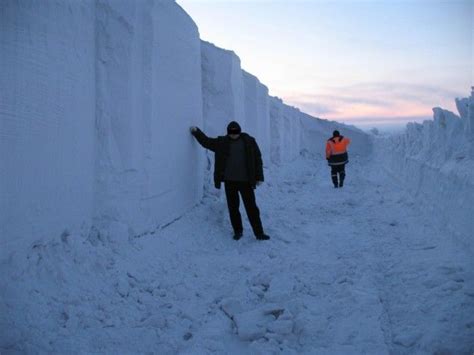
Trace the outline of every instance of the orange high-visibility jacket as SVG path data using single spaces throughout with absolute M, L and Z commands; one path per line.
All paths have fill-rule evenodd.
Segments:
M 329 159 L 344 155 L 347 156 L 347 148 L 351 141 L 349 138 L 341 136 L 337 137 L 333 137 L 327 140 L 326 147 L 326 158 Z M 340 159 L 335 159 L 338 160 Z

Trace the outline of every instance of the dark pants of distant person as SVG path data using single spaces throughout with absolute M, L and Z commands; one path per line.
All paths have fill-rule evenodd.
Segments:
M 235 233 L 244 231 L 243 230 L 241 215 L 239 211 L 239 206 L 240 204 L 239 193 L 242 198 L 246 212 L 254 233 L 257 236 L 263 234 L 263 229 L 260 217 L 260 213 L 256 203 L 254 191 L 249 182 L 245 182 L 225 181 L 225 191 L 231 223 Z
M 342 187 L 344 182 L 345 176 L 345 164 L 340 164 L 342 165 L 337 165 L 331 166 L 331 176 L 335 187 Z M 339 184 L 338 181 L 338 173 L 339 175 Z

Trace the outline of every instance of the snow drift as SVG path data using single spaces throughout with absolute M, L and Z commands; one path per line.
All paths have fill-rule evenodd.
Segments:
M 474 201 L 474 90 L 470 97 L 456 100 L 459 116 L 449 111 L 437 107 L 433 109 L 434 117 L 433 121 L 425 121 L 421 124 L 415 123 L 408 124 L 406 129 L 403 133 L 388 137 L 376 137 L 374 141 L 377 160 L 401 182 L 403 187 L 419 198 L 420 204 L 424 205 L 452 231 L 454 239 L 462 244 L 473 253 L 474 249 L 472 234 L 474 227 L 474 220 L 472 216 L 472 201 Z

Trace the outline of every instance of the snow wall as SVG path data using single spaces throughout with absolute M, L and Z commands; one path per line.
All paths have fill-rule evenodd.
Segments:
M 93 215 L 94 188 L 95 130 L 95 9 L 92 1 L 59 3 L 55 2 L 7 1 L 0 2 L 0 112 L 0 249 L 6 250 L 6 243 L 18 243 L 53 234 L 59 235 L 67 228 L 79 228 L 84 223 L 89 224 Z
M 352 138 L 360 132 L 349 127 L 311 117 L 269 95 L 268 88 L 253 75 L 242 70 L 238 55 L 200 40 L 197 27 L 190 17 L 172 0 L 140 1 L 118 0 L 89 0 L 74 2 L 5 0 L 0 3 L 0 95 L 0 170 L 1 194 L 0 217 L 0 249 L 12 251 L 36 241 L 80 229 L 85 233 L 106 234 L 128 238 L 151 232 L 177 218 L 202 199 L 203 185 L 213 192 L 212 173 L 213 155 L 201 149 L 189 133 L 189 126 L 198 125 L 211 137 L 225 134 L 228 121 L 237 120 L 244 130 L 257 138 L 265 166 L 285 164 L 298 157 L 302 148 L 323 154 L 325 141 L 336 126 L 350 130 Z M 357 139 L 353 140 L 353 148 L 358 146 Z
M 450 230 L 455 241 L 463 244 L 465 248 L 474 254 L 474 222 L 472 205 L 474 200 L 474 87 L 470 98 L 457 99 L 456 104 L 460 115 L 438 108 L 433 109 L 434 117 L 433 121 L 425 121 L 421 124 L 413 123 L 408 124 L 405 131 L 400 134 L 394 136 L 374 138 L 374 149 L 382 165 L 427 208 Z
M 124 237 L 146 232 L 178 216 L 197 202 L 202 196 L 202 163 L 194 141 L 188 133 L 189 125 L 202 125 L 201 62 L 201 48 L 197 27 L 188 15 L 173 1 L 129 1 L 125 0 L 69 1 L 7 1 L 0 3 L 0 94 L 0 176 L 1 180 L 0 233 L 0 250 L 13 250 L 26 243 L 82 227 L 87 231 L 93 225 L 99 228 L 115 223 L 121 224 Z
M 131 1 L 101 0 L 96 2 L 96 43 L 97 47 L 96 70 L 96 115 L 98 146 L 96 204 L 98 221 L 111 221 L 124 222 L 131 234 L 143 233 L 170 221 L 194 205 L 201 196 L 202 178 L 200 157 L 190 136 L 182 133 L 188 131 L 190 124 L 202 124 L 201 65 L 201 48 L 197 27 L 188 15 L 172 1 L 139 2 Z

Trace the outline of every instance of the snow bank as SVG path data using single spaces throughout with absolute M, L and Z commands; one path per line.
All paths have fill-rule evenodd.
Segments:
M 283 103 L 281 99 L 274 97 L 270 97 L 270 137 L 271 161 L 275 164 L 281 164 L 283 160 L 284 135 L 283 116 L 282 118 Z
M 317 119 L 302 113 L 297 109 L 291 106 L 284 104 L 282 100 L 276 97 L 270 97 L 270 121 L 271 159 L 274 164 L 282 164 L 290 162 L 298 157 L 302 148 L 302 142 L 301 138 L 302 128 L 302 118 L 306 118 Z
M 244 102 L 246 127 L 245 131 L 251 135 L 257 137 L 258 130 L 257 123 L 258 119 L 257 98 L 257 88 L 258 80 L 255 76 L 243 70 L 244 95 L 245 98 Z
M 268 88 L 264 85 L 260 83 L 257 83 L 257 133 L 256 138 L 260 148 L 262 154 L 264 166 L 269 166 L 270 162 L 271 162 L 270 157 L 270 106 L 269 101 Z
M 299 156 L 300 152 L 301 137 L 300 139 L 301 130 L 300 111 L 292 106 L 283 105 L 283 123 L 284 127 L 283 131 L 283 135 L 285 143 L 283 153 L 284 151 L 284 162 L 288 162 L 293 160 Z
M 237 121 L 241 126 L 243 131 L 246 131 L 246 127 L 244 101 L 244 87 L 239 57 L 233 52 L 219 48 L 208 42 L 201 41 L 202 65 L 202 87 L 203 103 L 204 131 L 208 136 L 213 137 L 226 134 L 226 127 L 230 121 Z
M 202 124 L 201 70 L 201 52 L 199 35 L 195 25 L 185 12 L 172 1 L 146 2 L 114 1 L 97 1 L 97 24 L 96 40 L 99 50 L 97 61 L 97 119 L 99 150 L 97 196 L 97 216 L 100 221 L 113 220 L 125 222 L 136 232 L 143 233 L 148 228 L 162 224 L 178 216 L 197 202 L 201 195 L 202 184 L 200 159 L 193 140 L 187 134 L 190 124 Z
M 200 199 L 202 183 L 202 165 L 192 137 L 187 132 L 191 124 L 202 124 L 201 67 L 200 41 L 197 28 L 189 16 L 173 1 L 139 2 L 98 0 L 78 2 L 2 2 L 0 44 L 2 70 L 0 114 L 1 123 L 0 160 L 2 188 L 1 221 L 1 244 L 25 242 L 61 234 L 64 230 L 106 224 L 111 221 L 121 221 L 132 227 L 131 233 L 141 233 L 180 215 Z
M 264 166 L 267 166 L 270 161 L 270 134 L 269 105 L 268 88 L 262 84 L 260 82 L 256 77 L 249 73 L 243 71 L 244 88 L 245 96 L 245 131 L 256 138 L 262 154 Z
M 1 184 L 0 227 L 0 250 L 14 250 L 36 238 L 53 235 L 60 235 L 66 228 L 75 229 L 90 222 L 93 211 L 95 96 L 95 83 L 94 8 L 91 1 L 75 2 L 47 2 L 43 3 L 35 2 L 2 1 L 0 8 L 0 115 L 0 180 Z
M 460 116 L 449 111 L 438 108 L 433 108 L 434 116 L 433 121 L 425 121 L 421 124 L 413 123 L 408 124 L 406 129 L 403 133 L 393 136 L 376 138 L 375 142 L 378 159 L 385 168 L 394 174 L 396 178 L 428 208 L 451 230 L 456 241 L 461 243 L 473 253 L 474 245 L 472 238 L 472 232 L 474 228 L 474 221 L 472 217 L 472 201 L 474 201 L 474 135 L 472 129 L 472 125 L 474 117 L 474 90 L 470 98 L 456 101 Z

